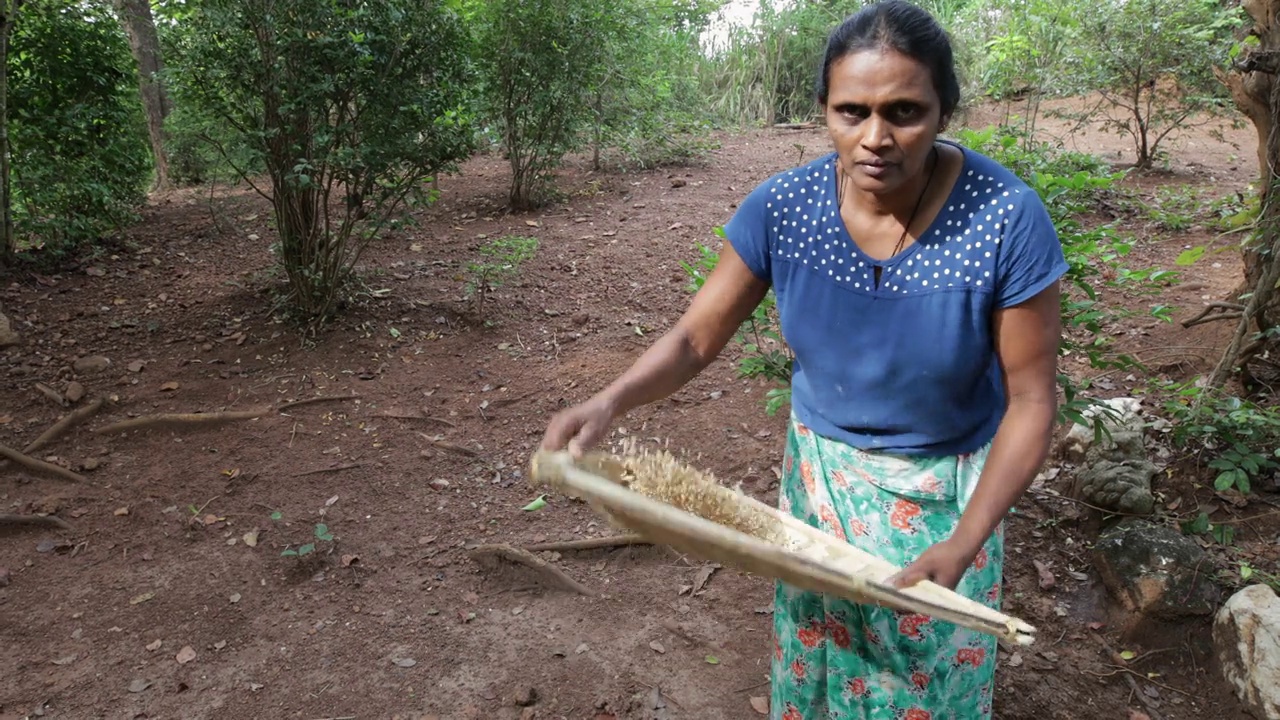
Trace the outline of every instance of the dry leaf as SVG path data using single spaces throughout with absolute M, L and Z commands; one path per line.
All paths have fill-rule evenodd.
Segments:
M 144 369 L 145 365 L 142 361 L 135 360 L 128 364 L 128 370 L 134 373 L 140 373 Z
M 234 604 L 239 602 L 242 598 L 241 593 L 235 593 L 230 596 L 229 601 Z
M 526 220 L 525 222 L 527 226 L 534 227 L 539 227 L 539 223 L 538 221 L 530 220 Z
M 409 658 L 400 658 L 393 660 L 393 663 L 399 667 L 404 668 L 409 668 L 413 667 L 417 664 L 415 659 Z
M 176 391 L 180 386 L 179 382 L 173 381 L 169 381 L 161 385 L 160 390 L 163 391 Z
M 203 524 L 207 526 L 214 524 L 218 522 L 223 519 L 215 515 L 211 514 L 206 514 L 202 519 Z
M 246 545 L 250 547 L 256 547 L 257 545 L 260 532 L 258 528 L 255 528 L 244 534 L 243 538 L 242 538 Z
M 761 696 L 752 696 L 750 700 L 751 707 L 758 713 L 762 715 L 768 715 L 769 711 L 769 701 L 767 697 Z
M 341 565 L 344 567 L 348 567 L 355 563 L 359 562 L 359 556 L 352 554 L 345 554 L 341 556 Z
M 334 495 L 325 502 L 325 506 L 327 507 L 331 506 L 337 502 L 339 498 L 339 495 Z
M 660 642 L 655 640 L 649 643 L 649 647 L 655 651 L 661 654 L 665 653 L 665 648 Z
M 155 594 L 153 591 L 149 591 L 134 597 L 130 600 L 130 605 L 136 605 L 153 599 Z
M 129 514 L 129 510 L 127 506 L 125 507 L 121 507 L 115 510 L 114 513 L 115 516 L 125 516 Z
M 60 658 L 50 661 L 55 665 L 62 666 L 67 665 L 77 659 L 77 655 L 71 655 Z
M 1046 564 L 1038 560 L 1032 560 L 1039 577 L 1039 585 L 1042 590 L 1048 590 L 1053 588 L 1056 584 L 1056 580 Z
M 719 564 L 708 564 L 701 567 L 696 574 L 692 584 L 691 595 L 697 595 L 705 586 L 714 572 L 721 567 Z
M 159 649 L 162 645 L 162 639 L 157 639 L 147 645 L 146 644 L 146 649 L 153 652 Z
M 227 645 L 227 641 L 221 640 L 214 644 L 214 649 L 219 650 L 224 649 Z
M 180 664 L 185 664 L 195 659 L 196 657 L 196 651 L 190 646 L 184 646 L 177 654 L 175 657 L 176 661 Z
M 1007 665 L 1010 667 L 1020 667 L 1023 663 L 1023 659 L 1020 653 L 1015 652 L 1008 658 Z
M 129 693 L 138 693 L 142 692 L 151 686 L 152 682 L 148 680 L 138 679 L 134 679 L 128 687 Z
M 13 416 L 6 414 L 4 415 L 0 415 L 0 425 L 10 424 L 13 420 Z

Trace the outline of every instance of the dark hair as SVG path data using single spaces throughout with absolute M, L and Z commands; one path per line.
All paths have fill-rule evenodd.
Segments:
M 848 17 L 830 34 L 817 86 L 817 100 L 825 106 L 828 99 L 830 68 L 837 60 L 859 51 L 877 49 L 891 49 L 924 64 L 930 69 L 935 89 L 940 99 L 943 118 L 950 115 L 960 103 L 960 88 L 954 64 L 952 44 L 946 32 L 927 11 L 905 0 L 884 0 L 869 5 Z

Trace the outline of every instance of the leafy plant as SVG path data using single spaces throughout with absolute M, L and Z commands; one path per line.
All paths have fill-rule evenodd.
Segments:
M 8 55 L 8 126 L 14 196 L 12 200 L 15 235 L 27 249 L 43 249 L 55 256 L 81 247 L 134 220 L 143 199 L 151 163 L 129 47 L 108 2 L 103 0 L 26 2 L 11 37 Z
M 1207 458 L 1207 466 L 1215 471 L 1214 488 L 1219 491 L 1234 489 L 1246 495 L 1251 492 L 1254 481 L 1269 473 L 1280 471 L 1280 409 L 1265 407 L 1192 384 L 1167 385 L 1164 407 L 1171 424 L 1171 439 L 1176 446 L 1193 450 L 1196 454 Z
M 479 251 L 484 260 L 469 262 L 466 267 L 466 283 L 464 287 L 464 296 L 474 302 L 477 315 L 483 317 L 484 302 L 490 292 L 516 276 L 522 263 L 533 257 L 538 247 L 538 238 L 518 236 L 505 236 L 484 244 Z
M 335 539 L 327 525 L 323 523 L 316 523 L 313 530 L 314 540 L 304 544 L 296 548 L 287 548 L 280 553 L 284 556 L 303 557 L 310 554 L 315 551 L 319 542 L 331 542 Z
M 189 0 L 169 13 L 178 20 L 168 33 L 169 82 L 177 103 L 232 129 L 237 147 L 252 148 L 252 159 L 265 167 L 271 185 L 261 188 L 246 166 L 236 171 L 272 204 L 278 240 L 275 250 L 288 281 L 287 298 L 306 322 L 320 323 L 334 313 L 364 249 L 400 207 L 434 200 L 428 181 L 468 155 L 473 147 L 467 74 L 470 69 L 468 37 L 459 16 L 444 3 L 394 0 L 371 3 L 313 2 L 309 0 Z M 222 148 L 222 157 L 233 162 L 233 155 Z

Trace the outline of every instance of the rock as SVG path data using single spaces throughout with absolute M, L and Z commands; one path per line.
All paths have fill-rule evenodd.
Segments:
M 82 464 L 82 469 L 85 471 L 94 471 L 101 467 L 102 461 L 98 458 L 86 458 Z
M 105 371 L 111 365 L 111 361 L 107 358 L 99 355 L 77 358 L 73 363 L 73 369 L 76 373 L 85 374 Z
M 3 348 L 20 344 L 20 337 L 13 331 L 9 319 L 2 313 L 0 313 L 0 348 Z
M 517 706 L 526 707 L 533 705 L 537 701 L 538 695 L 535 687 L 526 685 L 517 690 L 514 697 L 514 702 Z
M 11 580 L 11 576 L 10 571 L 6 568 L 0 566 L 0 588 L 6 587 L 10 584 Z
M 1201 547 L 1193 540 L 1170 528 L 1139 519 L 1128 519 L 1103 532 L 1095 545 L 1093 561 L 1104 584 L 1125 609 L 1144 617 L 1164 620 L 1190 616 L 1206 616 L 1214 612 L 1220 599 L 1220 590 L 1211 578 L 1212 564 Z
M 1096 407 L 1089 407 L 1081 413 L 1084 418 L 1090 420 L 1101 417 L 1105 427 L 1113 432 L 1117 430 L 1125 430 L 1141 432 L 1143 423 L 1140 413 L 1141 401 L 1136 398 L 1117 397 L 1099 401 L 1107 410 Z M 1066 459 L 1076 462 L 1083 461 L 1087 450 L 1094 444 L 1095 434 L 1092 427 L 1073 423 L 1061 447 L 1061 451 Z
M 71 403 L 75 403 L 82 399 L 86 393 L 84 386 L 80 382 L 73 381 L 67 384 L 64 394 L 65 398 Z
M 1146 515 L 1153 511 L 1155 502 L 1150 483 L 1159 470 L 1147 459 L 1141 431 L 1117 429 L 1112 431 L 1110 438 L 1104 437 L 1101 442 L 1091 445 L 1085 450 L 1082 465 L 1076 473 L 1072 487 L 1073 496 L 1091 505 L 1107 510 L 1129 514 Z
M 1252 585 L 1239 591 L 1218 611 L 1213 628 L 1213 639 L 1223 676 L 1232 685 L 1241 701 L 1258 720 L 1275 720 L 1280 718 L 1280 597 L 1267 585 Z

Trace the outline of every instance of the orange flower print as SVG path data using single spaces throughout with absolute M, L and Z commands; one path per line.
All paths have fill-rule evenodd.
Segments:
M 816 619 L 810 619 L 808 627 L 797 629 L 797 638 L 805 648 L 812 649 L 818 647 L 825 637 L 824 627 L 818 623 Z
M 801 423 L 797 423 L 795 424 L 797 434 L 802 437 L 808 437 L 811 433 L 810 429 L 806 426 Z
M 794 463 L 794 459 L 789 453 L 784 459 L 784 465 L 783 469 L 785 474 L 789 475 L 793 471 Z
M 929 617 L 921 614 L 910 614 L 901 618 L 898 629 L 901 634 L 914 640 L 919 640 L 923 637 L 920 631 L 921 626 L 929 622 Z
M 822 522 L 826 524 L 830 529 L 830 533 L 841 540 L 847 540 L 839 518 L 834 511 L 829 505 L 821 505 L 819 509 L 819 516 Z
M 921 514 L 921 509 L 919 505 L 915 503 L 904 499 L 900 499 L 894 503 L 890 513 L 890 523 L 893 528 L 912 534 L 915 532 L 911 525 L 911 520 Z
M 848 649 L 851 644 L 851 637 L 847 627 L 835 620 L 829 618 L 827 622 L 827 631 L 835 645 L 839 648 L 844 649 Z
M 921 672 L 913 672 L 910 678 L 912 685 L 919 690 L 926 690 L 929 684 L 931 679 L 929 675 Z
M 846 690 L 854 697 L 867 697 L 870 693 L 867 687 L 866 681 L 862 678 L 853 678 L 846 683 Z
M 955 661 L 957 665 L 970 665 L 975 668 L 980 667 L 985 659 L 985 650 L 981 648 L 960 648 L 956 654 Z
M 865 524 L 861 521 L 853 518 L 849 523 L 849 532 L 856 536 L 865 536 L 868 534 L 868 530 Z
M 931 712 L 918 708 L 912 708 L 907 710 L 902 720 L 932 720 L 932 716 Z
M 986 548 L 982 548 L 976 556 L 973 563 L 973 567 L 978 570 L 982 570 L 986 568 L 989 560 L 988 554 Z
M 989 590 L 986 596 L 988 601 L 993 603 L 998 601 L 1000 596 L 1001 586 L 999 582 L 996 582 Z
M 922 480 L 920 485 L 920 489 L 922 492 L 935 493 L 941 489 L 941 483 L 937 477 L 931 475 Z
M 784 713 L 782 716 L 782 720 L 805 720 L 799 709 L 792 703 L 788 702 Z
M 807 672 L 807 668 L 802 659 L 798 658 L 792 662 L 791 667 L 792 673 L 798 681 L 804 681 Z
M 848 481 L 844 473 L 838 470 L 836 470 L 831 472 L 831 479 L 834 485 L 843 488 L 848 488 Z
M 776 660 L 780 662 L 783 658 L 783 652 L 780 643 L 777 638 L 775 638 L 774 647 L 774 656 Z
M 810 494 L 814 494 L 816 490 L 812 466 L 808 461 L 802 460 L 800 464 L 800 473 L 805 488 Z

